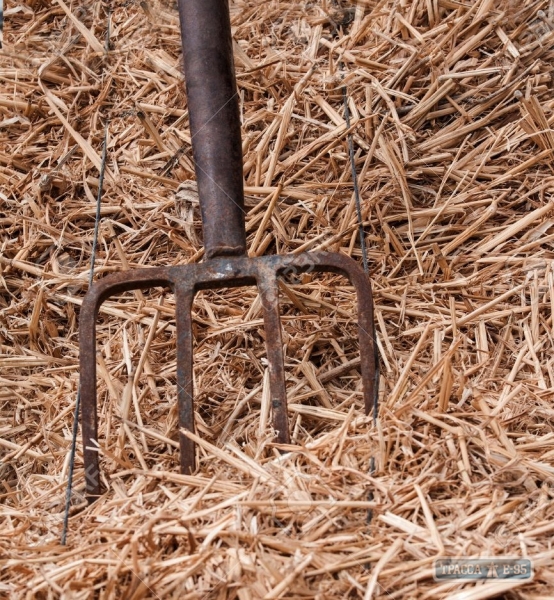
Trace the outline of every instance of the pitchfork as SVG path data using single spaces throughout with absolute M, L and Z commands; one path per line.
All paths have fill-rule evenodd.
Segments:
M 266 341 L 273 423 L 279 444 L 289 443 L 284 360 L 278 297 L 278 277 L 288 272 L 302 273 L 308 271 L 331 272 L 345 275 L 354 287 L 357 295 L 361 373 L 366 415 L 370 412 L 377 389 L 377 358 L 374 329 L 372 292 L 368 276 L 352 258 L 338 253 L 317 252 L 280 256 L 276 255 L 251 258 L 247 257 L 244 215 L 243 176 L 239 108 L 233 61 L 231 31 L 228 0 L 179 0 L 179 9 L 192 144 L 201 210 L 206 261 L 202 263 L 168 267 L 138 269 L 109 275 L 94 284 L 84 298 L 80 318 L 80 385 L 86 490 L 90 502 L 101 494 L 97 429 L 96 384 L 96 319 L 101 304 L 109 297 L 126 291 L 161 286 L 169 287 L 175 293 L 177 344 L 177 392 L 180 433 L 180 454 L 181 472 L 188 474 L 195 470 L 195 446 L 182 430 L 194 431 L 192 303 L 197 290 L 257 285 L 262 303 Z

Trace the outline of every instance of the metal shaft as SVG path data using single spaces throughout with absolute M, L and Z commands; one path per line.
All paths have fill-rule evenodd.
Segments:
M 203 224 L 204 242 L 206 257 L 241 255 L 246 255 L 246 239 L 244 221 L 243 171 L 239 108 L 233 61 L 232 41 L 228 0 L 179 0 L 179 9 L 187 95 L 193 151 Z

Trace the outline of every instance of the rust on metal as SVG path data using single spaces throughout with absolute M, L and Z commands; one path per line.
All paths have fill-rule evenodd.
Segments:
M 179 8 L 187 98 L 196 175 L 201 205 L 205 254 L 207 258 L 226 255 L 246 255 L 246 240 L 244 222 L 243 171 L 239 107 L 233 63 L 231 28 L 227 0 L 180 0 Z
M 270 377 L 270 389 L 274 428 L 277 432 L 277 441 L 284 444 L 289 442 L 289 432 L 278 298 L 278 277 L 287 272 L 301 273 L 310 271 L 339 273 L 348 278 L 357 293 L 358 319 L 358 330 L 365 411 L 369 415 L 377 392 L 376 369 L 376 345 L 374 331 L 373 302 L 370 281 L 361 267 L 350 257 L 337 253 L 314 252 L 295 255 L 256 257 L 222 257 L 209 260 L 204 263 L 162 268 L 148 268 L 112 274 L 95 283 L 86 296 L 82 306 L 80 320 L 80 391 L 81 395 L 84 453 L 87 494 L 91 500 L 100 494 L 98 443 L 96 403 L 96 319 L 100 306 L 108 297 L 125 291 L 163 286 L 175 292 L 177 328 L 177 374 L 179 427 L 194 432 L 193 381 L 192 375 L 193 355 L 191 308 L 194 295 L 198 290 L 228 288 L 255 284 L 260 291 L 264 313 L 264 325 L 271 334 L 266 336 L 266 343 Z M 194 446 L 190 439 L 180 434 L 181 471 L 189 474 L 196 467 Z
M 192 140 L 202 217 L 207 261 L 199 264 L 135 270 L 112 274 L 95 283 L 85 296 L 80 315 L 80 386 L 86 489 L 90 502 L 101 494 L 96 396 L 96 319 L 101 304 L 109 297 L 126 291 L 164 286 L 175 293 L 177 341 L 177 395 L 180 430 L 194 432 L 192 302 L 198 290 L 257 285 L 262 300 L 269 374 L 273 424 L 279 444 L 289 443 L 289 434 L 283 349 L 278 297 L 278 278 L 289 272 L 299 273 L 313 271 L 338 273 L 347 277 L 356 290 L 358 310 L 358 331 L 365 410 L 368 415 L 377 393 L 377 352 L 374 330 L 372 290 L 369 279 L 361 267 L 350 257 L 338 253 L 312 252 L 294 255 L 247 258 L 245 237 L 240 124 L 232 53 L 228 0 L 179 0 L 179 6 Z M 195 450 L 193 442 L 181 432 L 180 437 L 180 459 L 182 473 L 191 473 L 195 468 Z

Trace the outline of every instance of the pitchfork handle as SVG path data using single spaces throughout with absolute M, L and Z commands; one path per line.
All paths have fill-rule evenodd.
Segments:
M 228 0 L 179 0 L 179 7 L 188 107 L 193 151 L 203 225 L 204 243 L 206 257 L 240 255 L 246 254 L 246 240 L 244 218 L 243 172 L 239 106 L 233 61 L 231 27 Z

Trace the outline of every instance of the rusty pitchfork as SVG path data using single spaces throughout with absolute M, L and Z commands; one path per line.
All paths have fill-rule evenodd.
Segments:
M 339 273 L 347 277 L 356 290 L 357 298 L 361 370 L 366 414 L 370 412 L 377 389 L 377 358 L 374 330 L 372 293 L 368 276 L 352 258 L 338 253 L 316 252 L 277 256 L 247 257 L 244 217 L 243 177 L 239 108 L 234 69 L 228 0 L 178 0 L 192 144 L 201 210 L 206 261 L 198 264 L 139 269 L 111 274 L 92 285 L 83 301 L 80 317 L 80 387 L 86 492 L 90 502 L 101 494 L 97 429 L 96 380 L 96 319 L 101 304 L 110 296 L 131 290 L 162 286 L 170 288 L 176 296 L 177 389 L 179 424 L 181 430 L 194 431 L 192 303 L 197 290 L 257 285 L 262 302 L 268 364 L 273 424 L 279 444 L 289 443 L 284 363 L 278 296 L 278 277 L 288 272 L 318 271 Z M 180 452 L 181 472 L 188 474 L 195 469 L 195 444 L 180 431 Z

